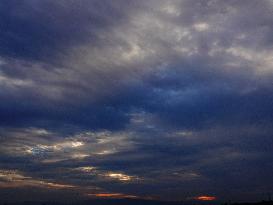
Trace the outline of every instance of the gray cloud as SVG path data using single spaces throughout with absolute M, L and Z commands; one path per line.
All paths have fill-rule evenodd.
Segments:
M 96 187 L 106 192 L 146 197 L 155 196 L 164 199 L 185 199 L 204 194 L 217 195 L 222 201 L 232 198 L 236 200 L 258 200 L 264 192 L 273 188 L 270 184 L 272 164 L 272 102 L 272 36 L 273 6 L 271 1 L 154 1 L 119 1 L 112 3 L 105 1 L 47 1 L 39 2 L 28 0 L 24 1 L 5 1 L 0 7 L 0 43 L 0 136 L 1 170 L 12 170 L 37 180 L 42 178 L 56 184 L 70 184 L 81 188 L 71 191 L 92 196 L 100 191 L 90 193 L 90 187 Z M 47 185 L 39 188 L 50 189 Z

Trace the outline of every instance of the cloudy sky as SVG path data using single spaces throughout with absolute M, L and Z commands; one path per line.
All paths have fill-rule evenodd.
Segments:
M 273 192 L 273 55 L 273 0 L 114 0 L 42 0 L 0 0 L 0 198 L 7 200 L 32 200 L 59 199 L 63 200 L 93 198 L 134 198 L 172 200 L 190 200 L 200 196 L 212 196 L 221 201 L 247 201 L 265 199 L 268 192 Z

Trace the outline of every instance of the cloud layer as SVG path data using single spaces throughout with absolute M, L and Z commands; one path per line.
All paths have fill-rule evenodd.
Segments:
M 220 200 L 261 200 L 266 192 L 272 191 L 272 165 L 273 75 L 273 53 L 272 46 L 273 4 L 271 0 L 255 1 L 176 0 L 172 1 L 101 1 L 31 1 L 4 0 L 0 7 L 0 185 L 2 194 L 5 187 L 27 189 L 31 186 L 42 188 L 40 196 L 55 197 L 51 190 L 60 191 L 69 198 L 71 193 L 79 193 L 81 197 L 118 196 L 128 196 L 169 200 L 185 200 L 204 195 L 215 196 Z

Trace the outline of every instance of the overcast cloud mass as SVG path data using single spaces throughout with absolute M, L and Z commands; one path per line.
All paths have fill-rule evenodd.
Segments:
M 56 199 L 61 195 L 63 200 L 108 197 L 172 200 L 189 200 L 202 195 L 214 196 L 221 201 L 252 201 L 265 199 L 266 193 L 273 192 L 273 57 L 273 0 L 122 0 L 111 1 L 101 0 L 42 0 L 0 0 L 0 197 L 5 200 Z

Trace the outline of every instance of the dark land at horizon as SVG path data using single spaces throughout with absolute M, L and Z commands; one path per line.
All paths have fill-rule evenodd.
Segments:
M 89 200 L 69 202 L 62 202 L 46 201 L 42 201 L 38 202 L 32 201 L 17 202 L 9 203 L 1 203 L 0 201 L 0 205 L 212 205 L 210 204 L 219 205 L 273 205 L 273 201 L 272 200 L 268 201 L 252 202 L 229 203 L 225 203 L 214 201 L 186 201 L 188 202 L 182 201 L 163 201 L 151 200 L 129 199 L 92 199 L 94 200 Z

